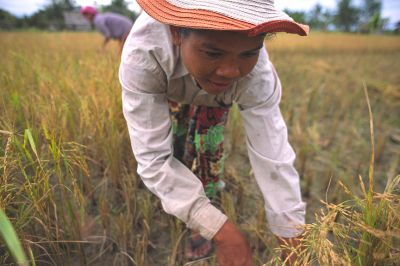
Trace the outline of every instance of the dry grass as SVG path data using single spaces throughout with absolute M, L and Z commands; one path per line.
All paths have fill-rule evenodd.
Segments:
M 135 173 L 136 164 L 131 153 L 126 126 L 121 111 L 120 90 L 117 77 L 118 51 L 116 42 L 103 54 L 97 51 L 101 42 L 100 35 L 83 33 L 0 33 L 0 50 L 2 57 L 0 68 L 0 170 L 1 174 L 0 205 L 11 220 L 25 248 L 39 265 L 181 265 L 185 263 L 182 253 L 186 235 L 184 224 L 162 212 L 159 201 L 147 191 Z M 399 263 L 399 178 L 394 177 L 399 174 L 400 151 L 396 136 L 400 122 L 400 76 L 396 70 L 400 68 L 400 38 L 387 36 L 362 36 L 335 34 L 316 34 L 307 39 L 280 35 L 267 42 L 271 57 L 280 75 L 284 89 L 281 107 L 289 128 L 289 137 L 298 155 L 297 164 L 301 177 L 304 197 L 308 204 L 308 226 L 304 241 L 305 249 L 298 256 L 314 265 L 395 265 Z M 278 251 L 275 240 L 267 230 L 262 201 L 253 180 L 244 145 L 243 133 L 237 111 L 233 110 L 227 134 L 226 189 L 222 196 L 221 208 L 240 226 L 252 243 L 255 265 L 282 263 L 276 261 Z M 375 125 L 375 153 L 371 152 L 368 110 L 363 91 L 363 81 L 368 89 Z M 0 250 L 0 265 L 11 263 L 10 255 L 1 243 Z M 360 179 L 357 176 L 370 177 L 370 155 L 375 154 L 374 178 Z M 215 265 L 215 257 L 212 258 L 194 265 Z

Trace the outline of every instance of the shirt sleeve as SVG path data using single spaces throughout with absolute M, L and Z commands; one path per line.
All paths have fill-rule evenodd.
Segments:
M 134 56 L 122 62 L 120 66 L 119 77 L 122 88 L 122 99 L 123 111 L 128 127 L 132 147 L 137 163 L 137 171 L 147 188 L 160 198 L 163 207 L 166 212 L 175 216 L 186 223 L 188 227 L 199 231 L 201 235 L 207 239 L 212 239 L 228 218 L 224 214 L 211 204 L 205 193 L 201 182 L 189 169 L 173 156 L 172 133 L 168 103 L 165 91 L 166 86 L 162 72 L 156 64 L 148 64 L 152 57 L 148 54 L 148 58 Z
M 299 176 L 294 167 L 295 154 L 291 146 L 288 141 L 288 137 L 286 125 L 280 111 L 279 104 L 281 96 L 281 85 L 276 72 L 272 64 L 264 54 L 261 61 L 258 72 L 255 76 L 260 78 L 253 78 L 253 81 L 248 83 L 249 87 L 247 94 L 251 94 L 258 95 L 257 103 L 253 106 L 248 102 L 241 106 L 242 110 L 240 112 L 243 120 L 247 138 L 246 141 L 249 157 L 256 180 L 264 197 L 266 215 L 272 232 L 277 235 L 283 237 L 294 237 L 299 235 L 302 231 L 301 227 L 305 222 L 305 204 L 302 200 L 300 191 Z M 244 97 L 248 99 L 252 97 Z

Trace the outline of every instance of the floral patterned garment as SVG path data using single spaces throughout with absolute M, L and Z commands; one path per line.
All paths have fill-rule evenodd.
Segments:
M 223 178 L 224 166 L 224 154 L 223 150 L 224 130 L 227 120 L 229 108 L 221 107 L 212 107 L 181 104 L 170 101 L 169 103 L 172 126 L 174 137 L 174 156 L 183 163 L 200 179 L 202 183 L 208 198 L 214 199 L 217 193 L 220 182 Z

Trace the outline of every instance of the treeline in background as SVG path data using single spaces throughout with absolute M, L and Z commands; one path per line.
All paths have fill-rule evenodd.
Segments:
M 79 14 L 80 7 L 76 4 L 74 0 L 50 0 L 47 5 L 30 16 L 18 17 L 5 10 L 0 8 L 0 29 L 6 30 L 25 29 L 31 29 L 52 30 L 56 31 L 63 30 L 91 30 L 91 25 Z M 119 13 L 135 20 L 138 14 L 133 11 L 128 9 L 128 3 L 124 0 L 112 0 L 109 5 L 98 6 L 100 12 L 112 12 Z
M 310 25 L 313 31 L 338 31 L 368 33 L 400 33 L 400 21 L 389 27 L 389 18 L 382 17 L 382 1 L 378 0 L 364 0 L 358 5 L 354 4 L 354 0 L 337 0 L 337 6 L 333 9 L 329 9 L 324 7 L 318 3 L 309 11 L 301 11 L 283 10 L 299 22 Z M 41 9 L 30 16 L 18 17 L 4 10 L 0 9 L 0 29 L 7 30 L 34 28 L 46 30 L 78 30 L 83 28 L 70 20 L 68 14 L 74 13 L 79 14 L 79 7 L 74 0 L 51 0 Z M 119 13 L 127 16 L 134 20 L 138 14 L 128 9 L 128 3 L 124 0 L 112 0 L 110 5 L 105 5 L 98 8 L 103 12 L 110 11 Z

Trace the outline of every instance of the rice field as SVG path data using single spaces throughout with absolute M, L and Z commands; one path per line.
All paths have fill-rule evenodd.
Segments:
M 126 125 L 121 110 L 120 88 L 117 75 L 119 62 L 118 43 L 113 43 L 104 51 L 100 51 L 102 37 L 96 33 L 0 32 L 0 179 L 0 207 L 8 217 L 31 265 L 217 265 L 215 257 L 188 264 L 183 256 L 187 234 L 184 224 L 163 212 L 159 200 L 146 189 L 136 174 L 136 163 L 131 151 Z M 290 141 L 297 154 L 296 166 L 301 177 L 302 193 L 307 205 L 307 223 L 302 251 L 297 251 L 299 265 L 400 265 L 400 36 L 373 36 L 332 33 L 314 33 L 306 38 L 281 34 L 266 40 L 266 46 L 283 84 L 282 112 L 288 125 Z M 237 109 L 232 108 L 226 133 L 226 188 L 222 194 L 219 206 L 244 232 L 252 246 L 255 265 L 285 265 L 279 258 L 280 248 L 266 225 L 262 199 L 254 180 L 247 156 L 243 131 Z M 0 265 L 13 265 L 15 258 L 0 237 Z

